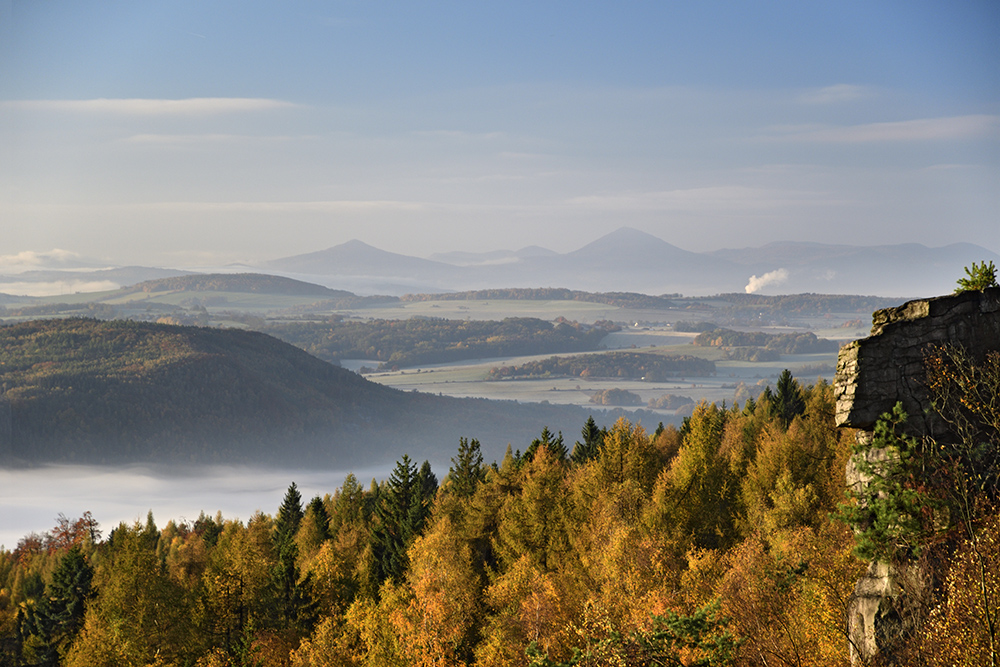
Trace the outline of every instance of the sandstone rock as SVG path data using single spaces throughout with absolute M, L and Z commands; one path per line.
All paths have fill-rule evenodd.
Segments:
M 931 412 L 925 381 L 924 357 L 933 346 L 945 344 L 959 345 L 978 354 L 1000 349 L 1000 288 L 909 302 L 896 308 L 874 312 L 871 336 L 844 346 L 840 352 L 834 387 L 836 401 L 836 423 L 840 426 L 871 430 L 879 417 L 900 401 L 909 416 L 908 431 L 910 435 L 939 437 L 947 433 L 944 423 Z
M 902 565 L 892 565 L 881 562 L 872 562 L 865 575 L 858 581 L 848 606 L 847 615 L 848 637 L 852 664 L 869 664 L 878 656 L 897 646 L 909 636 L 922 622 L 933 588 L 927 569 L 920 564 Z
M 1000 349 L 1000 287 L 986 290 L 908 302 L 900 307 L 876 311 L 870 336 L 841 347 L 834 386 L 837 425 L 861 429 L 857 435 L 859 443 L 871 443 L 871 431 L 879 417 L 900 401 L 908 415 L 905 432 L 917 438 L 928 436 L 941 440 L 951 437 L 946 425 L 931 409 L 924 366 L 926 356 L 936 345 L 959 345 L 976 357 Z M 857 584 L 848 606 L 847 626 L 852 664 L 869 664 L 877 657 L 888 658 L 922 622 L 933 587 L 931 569 L 919 563 L 891 564 L 876 561 L 871 563 L 866 574 Z M 861 491 L 869 481 L 851 460 L 845 472 L 848 488 Z M 888 453 L 884 450 L 868 450 L 869 463 L 887 459 Z

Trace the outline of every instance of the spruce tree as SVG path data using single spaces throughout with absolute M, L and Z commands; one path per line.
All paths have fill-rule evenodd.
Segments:
M 411 543 L 422 531 L 437 489 L 437 480 L 428 462 L 424 462 L 419 472 L 408 456 L 404 455 L 397 464 L 384 489 L 380 490 L 380 499 L 374 510 L 376 521 L 372 531 L 372 542 L 374 561 L 372 572 L 373 584 L 376 589 L 387 579 L 400 582 L 407 569 L 408 561 L 406 552 Z
M 35 605 L 28 606 L 22 630 L 25 645 L 31 647 L 35 665 L 57 665 L 82 626 L 86 603 L 92 596 L 91 584 L 94 572 L 78 545 L 71 548 L 63 557 L 53 575 L 51 583 L 46 586 L 44 594 Z
M 306 510 L 306 515 L 311 515 L 319 531 L 317 538 L 319 542 L 325 541 L 331 537 L 329 525 L 330 523 L 330 518 L 322 499 L 317 494 L 310 502 Z
M 272 576 L 278 590 L 279 612 L 280 620 L 287 626 L 297 619 L 299 608 L 305 604 L 305 592 L 298 586 L 299 570 L 297 565 L 298 555 L 298 548 L 295 537 L 304 514 L 301 502 L 301 496 L 294 481 L 288 489 L 276 518 L 273 537 L 277 560 Z
M 596 457 L 603 442 L 604 434 L 602 430 L 598 428 L 593 417 L 590 416 L 582 429 L 581 434 L 584 440 L 576 442 L 570 459 L 575 463 L 580 464 L 584 463 Z
M 300 495 L 296 483 L 292 482 L 287 491 L 282 504 L 279 509 L 275 524 L 275 540 L 278 545 L 284 541 L 294 538 L 304 514 Z
M 544 447 L 559 461 L 565 461 L 568 454 L 561 431 L 557 437 L 553 437 L 547 426 L 544 426 L 539 438 L 534 439 L 521 458 L 522 462 L 530 462 L 534 457 L 539 448 Z
M 457 457 L 451 459 L 452 466 L 449 470 L 448 477 L 450 483 L 449 490 L 456 495 L 463 497 L 472 496 L 476 488 L 485 478 L 485 470 L 479 441 L 475 439 L 469 440 L 464 437 L 460 439 Z
M 408 519 L 408 529 L 409 535 L 408 542 L 421 533 L 426 522 L 429 517 L 431 508 L 438 488 L 438 481 L 431 469 L 429 462 L 425 460 L 422 465 L 417 475 L 415 487 L 416 492 L 411 503 Z
M 784 369 L 780 375 L 777 384 L 777 392 L 773 394 L 768 393 L 768 400 L 786 428 L 797 415 L 805 414 L 805 403 L 798 384 L 794 379 L 790 370 Z

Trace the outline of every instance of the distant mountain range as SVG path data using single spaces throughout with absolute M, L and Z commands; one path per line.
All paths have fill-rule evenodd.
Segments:
M 965 243 L 933 248 L 911 243 L 881 246 L 857 246 L 783 242 L 755 248 L 731 249 L 702 253 L 689 252 L 640 230 L 622 228 L 571 252 L 561 254 L 538 247 L 485 253 L 443 253 L 428 260 L 385 252 L 356 240 L 326 250 L 263 263 L 257 268 L 352 291 L 392 293 L 481 289 L 493 287 L 559 287 L 595 291 L 631 291 L 649 294 L 681 293 L 689 296 L 743 291 L 750 287 L 765 294 L 818 293 L 910 297 L 951 292 L 964 267 L 980 261 L 1000 262 L 1000 255 L 977 245 Z
M 590 291 L 630 291 L 654 295 L 679 293 L 694 296 L 749 291 L 767 294 L 809 293 L 874 295 L 892 297 L 917 297 L 951 292 L 964 267 L 985 260 L 1000 264 L 1000 255 L 976 244 L 962 243 L 935 248 L 912 243 L 877 246 L 858 246 L 787 242 L 773 243 L 755 248 L 729 249 L 700 253 L 686 251 L 645 232 L 625 227 L 565 254 L 533 246 L 516 251 L 503 250 L 483 253 L 455 252 L 437 254 L 428 259 L 384 251 L 357 240 L 315 252 L 266 261 L 251 266 L 225 267 L 224 272 L 249 271 L 276 274 L 355 293 L 400 295 L 408 293 L 457 291 L 506 287 L 560 287 Z M 20 285 L 32 281 L 109 281 L 121 286 L 148 280 L 185 274 L 181 271 L 127 267 L 94 271 L 38 271 L 0 277 L 0 293 L 6 292 L 4 283 Z

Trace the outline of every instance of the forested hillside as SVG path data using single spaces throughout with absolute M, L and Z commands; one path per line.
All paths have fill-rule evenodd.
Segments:
M 336 363 L 341 359 L 366 359 L 377 360 L 387 367 L 398 366 L 402 367 L 482 358 L 596 350 L 605 335 L 620 328 L 609 322 L 598 322 L 591 326 L 560 320 L 554 323 L 535 318 L 507 318 L 501 321 L 485 320 L 450 320 L 431 318 L 412 318 L 404 320 L 383 320 L 353 321 L 333 318 L 326 322 L 260 323 L 256 328 L 301 348 L 319 358 Z
M 588 419 L 574 445 L 546 429 L 523 449 L 487 465 L 477 441 L 461 438 L 445 477 L 403 455 L 389 479 L 366 488 L 351 474 L 336 492 L 304 502 L 293 482 L 274 515 L 258 513 L 247 522 L 203 514 L 196 520 L 122 524 L 105 534 L 91 515 L 66 520 L 44 535 L 26 536 L 13 552 L 0 552 L 0 664 L 74 667 L 276 665 L 296 667 L 451 665 L 554 667 L 620 665 L 788 665 L 826 667 L 849 664 L 843 611 L 858 579 L 873 548 L 908 559 L 924 550 L 936 581 L 924 625 L 912 627 L 900 665 L 990 665 L 1000 570 L 1000 518 L 993 506 L 997 466 L 975 468 L 990 485 L 958 496 L 944 473 L 958 465 L 943 446 L 922 450 L 937 463 L 926 478 L 910 456 L 888 471 L 864 510 L 845 488 L 844 471 L 854 434 L 833 427 L 833 389 L 824 383 L 802 389 L 786 372 L 776 391 L 757 401 L 726 409 L 701 403 L 680 430 L 669 426 L 650 433 L 625 419 L 604 430 Z M 916 507 L 953 508 L 950 521 L 937 513 L 897 514 Z M 864 529 L 858 540 L 839 516 Z M 910 482 L 928 481 L 916 494 Z
M 169 277 L 142 282 L 122 290 L 126 293 L 130 292 L 201 291 L 248 293 L 281 294 L 293 296 L 311 296 L 331 298 L 355 297 L 351 292 L 331 289 L 315 284 L 280 276 L 252 273 L 241 274 L 199 274 Z
M 307 462 L 331 467 L 380 463 L 406 450 L 440 460 L 446 458 L 447 443 L 475 428 L 497 453 L 510 438 L 527 437 L 545 425 L 561 430 L 587 416 L 576 408 L 453 398 L 403 392 L 372 383 L 355 374 L 322 361 L 293 346 L 258 332 L 90 319 L 39 320 L 0 328 L 0 462 L 8 464 L 51 462 L 116 463 L 154 461 L 177 463 L 214 462 L 279 462 L 286 465 Z M 357 447 L 357 440 L 380 445 Z

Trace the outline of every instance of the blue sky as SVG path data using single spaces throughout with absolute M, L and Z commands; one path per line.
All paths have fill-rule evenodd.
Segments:
M 452 250 L 483 251 L 537 245 L 567 252 L 623 225 L 638 228 L 692 251 L 751 246 L 782 240 L 861 244 L 973 242 L 1000 252 L 1000 3 L 992 2 L 341 2 L 0 0 L 0 263 L 30 263 L 35 254 L 56 248 L 113 263 L 206 266 L 310 252 L 357 238 L 387 250 L 419 255 Z

